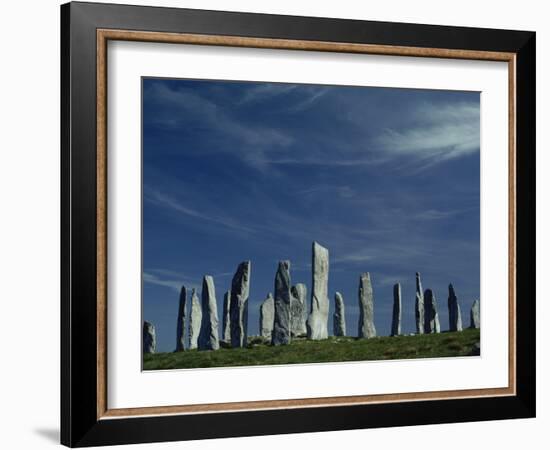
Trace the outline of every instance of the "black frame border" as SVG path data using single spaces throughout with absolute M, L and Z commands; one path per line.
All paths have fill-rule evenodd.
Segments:
M 73 447 L 324 431 L 534 417 L 536 409 L 535 346 L 535 264 L 536 258 L 535 235 L 535 63 L 536 34 L 532 32 L 320 18 L 73 2 L 61 6 L 61 444 Z M 111 29 L 235 36 L 503 52 L 516 53 L 516 350 L 516 396 L 511 396 L 287 409 L 104 419 L 97 420 L 97 300 L 96 205 L 96 29 Z

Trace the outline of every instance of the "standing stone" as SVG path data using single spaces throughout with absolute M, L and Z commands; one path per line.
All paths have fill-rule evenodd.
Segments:
M 374 323 L 374 304 L 373 291 L 369 272 L 361 274 L 360 278 L 359 289 L 359 310 L 360 314 L 359 318 L 358 335 L 359 338 L 371 338 L 376 336 L 376 329 Z
M 216 300 L 214 282 L 212 277 L 208 275 L 203 278 L 202 293 L 202 318 L 200 331 L 198 341 L 198 350 L 215 350 L 219 349 L 218 324 L 217 304 Z
M 260 307 L 260 326 L 259 324 L 260 334 L 262 337 L 271 341 L 274 322 L 275 313 L 274 306 L 274 301 L 273 297 L 271 293 L 269 293 L 266 299 L 262 303 Z
M 291 337 L 303 336 L 307 334 L 307 329 L 304 311 L 306 310 L 305 285 L 301 284 L 291 287 Z M 297 286 L 301 286 L 298 290 Z
M 461 314 L 461 310 L 452 284 L 449 284 L 448 311 L 449 309 L 449 331 L 461 331 L 463 330 Z
M 156 337 L 155 328 L 153 324 L 144 320 L 143 327 L 143 353 L 155 353 L 156 345 Z
M 345 308 L 343 298 L 340 292 L 336 292 L 334 297 L 335 301 L 335 312 L 333 315 L 333 332 L 334 336 L 346 336 Z
M 251 265 L 250 261 L 245 261 L 240 264 L 232 280 L 230 303 L 230 319 L 231 341 L 232 347 L 246 347 L 247 343 L 248 307 L 250 275 Z
M 179 305 L 177 321 L 177 333 L 176 352 L 184 351 L 185 345 L 185 332 L 186 310 L 186 298 L 187 298 L 185 285 L 181 287 L 179 301 Z
M 272 335 L 272 345 L 286 345 L 290 343 L 291 339 L 291 298 L 290 261 L 280 261 L 278 267 L 275 279 L 274 314 L 274 323 Z
M 397 336 L 401 334 L 401 311 L 402 307 L 401 292 L 401 286 L 399 282 L 393 286 L 393 310 L 392 319 L 391 336 Z
M 424 311 L 425 315 L 424 332 L 427 334 L 436 333 L 440 333 L 440 326 L 439 317 L 437 309 L 437 304 L 435 296 L 431 289 L 427 289 L 424 294 L 424 305 L 425 309 Z
M 312 289 L 310 313 L 307 323 L 307 338 L 317 340 L 328 338 L 328 318 L 329 310 L 328 287 L 329 263 L 329 254 L 328 250 L 317 243 L 313 241 L 312 250 Z
M 231 339 L 230 320 L 230 309 L 231 291 L 227 291 L 224 295 L 223 310 L 223 318 L 222 333 L 222 337 L 225 342 L 230 343 Z
M 470 327 L 473 328 L 479 329 L 480 327 L 480 303 L 478 299 L 476 299 L 473 303 L 471 308 L 470 315 Z
M 297 331 L 299 330 L 298 336 L 303 336 L 307 335 L 307 321 L 309 309 L 307 305 L 307 288 L 305 284 L 301 283 L 297 283 L 296 285 L 291 288 L 291 295 L 299 300 L 302 305 L 302 318 L 296 318 L 297 323 L 294 326 L 294 317 L 293 320 L 293 327 L 296 326 Z
M 423 334 L 424 332 L 425 313 L 424 308 L 424 298 L 421 280 L 419 271 L 416 274 L 416 287 L 415 310 L 415 314 L 416 330 L 417 334 Z
M 197 349 L 198 345 L 198 339 L 200 332 L 202 320 L 202 309 L 200 301 L 196 293 L 196 289 L 192 289 L 189 317 L 189 349 Z

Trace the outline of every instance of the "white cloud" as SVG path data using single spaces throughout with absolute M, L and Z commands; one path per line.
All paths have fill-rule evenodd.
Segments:
M 423 104 L 410 113 L 415 120 L 415 125 L 400 129 L 386 128 L 374 140 L 375 146 L 389 156 L 410 156 L 424 160 L 431 159 L 438 162 L 459 157 L 477 152 L 480 145 L 480 120 L 479 103 L 464 103 L 442 105 L 434 104 Z

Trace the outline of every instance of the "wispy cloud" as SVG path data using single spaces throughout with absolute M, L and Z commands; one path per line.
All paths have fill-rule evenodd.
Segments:
M 297 103 L 293 105 L 290 105 L 289 110 L 291 112 L 301 112 L 306 110 L 313 106 L 319 99 L 329 92 L 330 88 L 326 87 L 309 87 L 309 89 L 305 91 L 305 97 Z
M 414 214 L 413 217 L 414 219 L 424 221 L 432 221 L 443 220 L 448 219 L 468 211 L 472 211 L 478 208 L 468 208 L 466 209 L 446 210 L 430 209 Z
M 333 186 L 325 184 L 323 185 L 319 185 L 297 191 L 296 194 L 306 196 L 310 196 L 319 194 L 324 195 L 328 193 L 332 193 L 336 195 L 341 198 L 351 198 L 356 195 L 356 191 L 348 185 Z
M 149 269 L 143 272 L 143 282 L 165 287 L 179 292 L 182 286 L 184 286 L 188 289 L 195 289 L 200 292 L 202 284 L 202 276 L 195 277 L 184 274 L 174 270 L 166 269 Z M 215 281 L 232 276 L 234 272 L 219 272 L 211 274 Z
M 376 114 L 367 94 L 364 104 L 356 99 L 366 93 L 353 90 L 353 96 L 348 94 L 332 96 L 335 87 L 291 84 L 265 83 L 253 84 L 241 90 L 241 97 L 231 104 L 222 94 L 220 98 L 187 88 L 173 88 L 163 83 L 152 83 L 145 93 L 150 102 L 161 104 L 169 113 L 150 119 L 158 125 L 173 128 L 182 126 L 209 130 L 208 139 L 214 143 L 207 148 L 209 152 L 230 153 L 239 158 L 243 163 L 260 171 L 275 176 L 274 168 L 283 165 L 294 165 L 348 168 L 364 166 L 392 165 L 392 170 L 410 174 L 416 174 L 441 163 L 477 152 L 480 145 L 480 110 L 478 101 L 430 102 L 402 106 L 404 110 L 393 115 L 386 112 L 382 115 L 385 121 L 378 121 L 375 128 L 365 125 Z M 302 127 L 289 127 L 280 117 L 290 117 L 294 114 L 307 121 L 302 113 L 316 104 L 316 117 L 332 118 L 330 127 L 312 128 L 313 124 L 304 122 Z M 252 116 L 238 112 L 244 107 L 272 111 L 271 119 L 259 124 Z M 330 101 L 319 101 L 330 95 Z
M 376 273 L 373 277 L 380 286 L 392 286 L 397 283 L 401 282 L 401 281 L 411 277 L 411 274 L 401 274 L 397 275 L 389 274 L 380 274 Z
M 254 84 L 249 88 L 245 90 L 241 99 L 238 103 L 240 105 L 255 105 L 261 102 L 269 101 L 277 97 L 284 96 L 285 103 L 284 110 L 291 113 L 302 112 L 310 108 L 322 97 L 329 92 L 330 87 L 321 86 L 290 84 L 267 83 L 263 84 Z
M 249 104 L 267 100 L 277 96 L 292 93 L 299 85 L 291 84 L 263 83 L 265 84 L 253 84 L 250 88 L 245 90 L 243 95 L 239 103 L 241 105 Z
M 385 128 L 374 140 L 374 145 L 390 157 L 408 156 L 437 163 L 477 152 L 480 145 L 480 115 L 479 104 L 463 102 L 450 104 L 423 104 L 410 113 L 415 120 L 415 125 L 399 129 L 391 128 Z
M 144 192 L 144 200 L 161 207 L 169 209 L 201 222 L 208 222 L 242 233 L 252 233 L 256 231 L 252 228 L 247 226 L 240 222 L 220 213 L 216 213 L 211 210 L 205 212 L 192 208 L 172 197 L 157 190 L 145 187 Z
M 173 89 L 162 83 L 156 83 L 151 85 L 145 93 L 150 102 L 161 105 L 169 111 L 169 115 L 165 115 L 151 119 L 156 125 L 171 128 L 187 126 L 190 117 L 202 127 L 208 127 L 211 131 L 211 139 L 218 137 L 220 145 L 216 147 L 216 151 L 225 152 L 231 152 L 248 164 L 260 168 L 264 153 L 272 148 L 277 149 L 285 148 L 293 144 L 293 137 L 279 128 L 247 124 L 245 121 L 236 119 L 225 107 L 221 107 L 211 100 L 203 97 L 189 89 Z
M 184 283 L 180 280 L 170 279 L 163 279 L 158 276 L 148 272 L 143 272 L 143 281 L 146 283 L 157 285 L 169 288 L 178 292 L 180 291 L 181 287 Z

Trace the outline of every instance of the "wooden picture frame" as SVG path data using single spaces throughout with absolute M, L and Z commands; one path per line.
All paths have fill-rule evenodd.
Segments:
M 84 446 L 337 430 L 436 423 L 534 417 L 535 409 L 535 33 L 529 32 L 359 21 L 86 3 L 76 2 L 61 6 L 61 120 L 61 202 L 62 206 L 61 253 L 61 340 L 61 443 L 70 446 Z M 106 183 L 107 120 L 106 115 L 106 45 L 109 40 L 117 40 L 335 52 L 506 61 L 509 68 L 509 311 L 509 384 L 507 388 L 284 400 L 256 402 L 218 403 L 197 406 L 183 405 L 127 409 L 110 409 L 107 404 L 106 345 L 107 339 L 106 276 L 107 272 Z

